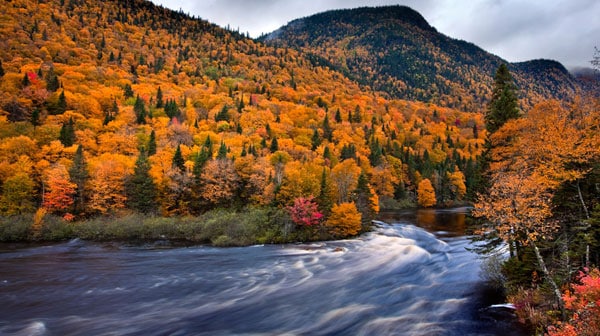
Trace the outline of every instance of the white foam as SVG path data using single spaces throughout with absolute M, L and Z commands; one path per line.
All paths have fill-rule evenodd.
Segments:
M 47 331 L 46 327 L 44 323 L 40 321 L 35 321 L 30 324 L 24 329 L 16 333 L 15 335 L 20 336 L 20 335 L 27 336 L 31 336 L 44 335 Z

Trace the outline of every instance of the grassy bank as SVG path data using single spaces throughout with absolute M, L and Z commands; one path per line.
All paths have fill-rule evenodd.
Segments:
M 328 239 L 313 228 L 299 228 L 292 224 L 287 213 L 281 209 L 266 207 L 249 207 L 240 210 L 226 209 L 213 210 L 196 217 L 160 217 L 131 213 L 116 217 L 98 217 L 81 221 L 70 222 L 56 216 L 46 215 L 34 226 L 35 219 L 33 214 L 27 214 L 0 218 L 0 242 L 55 241 L 59 241 L 77 238 L 95 241 L 150 241 L 163 239 L 219 246 L 239 246 L 268 243 L 279 243 Z

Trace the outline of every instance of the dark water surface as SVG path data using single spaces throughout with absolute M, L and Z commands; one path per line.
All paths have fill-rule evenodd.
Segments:
M 188 247 L 182 248 L 166 248 L 156 244 L 137 246 L 92 243 L 76 240 L 61 244 L 13 249 L 0 245 L 0 334 L 13 335 L 462 335 L 519 335 L 511 321 L 497 321 L 479 310 L 492 303 L 479 276 L 480 258 L 465 248 L 473 245 L 464 234 L 465 211 L 432 211 L 389 213 L 381 217 L 389 223 L 357 239 L 301 245 L 272 245 L 237 248 Z

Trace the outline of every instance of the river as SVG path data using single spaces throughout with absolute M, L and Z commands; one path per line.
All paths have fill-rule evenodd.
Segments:
M 426 211 L 385 214 L 377 229 L 356 239 L 307 244 L 271 245 L 238 248 L 188 247 L 170 247 L 160 242 L 140 246 L 115 243 L 95 243 L 78 240 L 44 246 L 17 247 L 0 245 L 0 334 L 5 335 L 462 335 L 519 335 L 514 322 L 504 319 L 496 320 L 480 310 L 493 302 L 480 277 L 480 257 L 465 248 L 474 246 L 465 234 L 465 209 L 449 211 Z

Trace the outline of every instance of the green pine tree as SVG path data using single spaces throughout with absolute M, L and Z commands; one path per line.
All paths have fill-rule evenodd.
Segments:
M 57 75 L 55 73 L 53 69 L 52 67 L 46 75 L 46 89 L 51 92 L 55 92 L 59 89 L 60 85 L 60 82 Z
M 202 171 L 202 169 L 205 165 L 208 160 L 210 159 L 211 155 L 209 151 L 206 147 L 202 147 L 202 148 L 199 153 L 196 154 L 194 161 L 193 172 L 195 183 L 198 184 L 200 183 L 200 179 Z
M 372 222 L 375 218 L 376 214 L 373 209 L 372 200 L 373 195 L 371 192 L 367 176 L 362 170 L 359 176 L 356 189 L 354 190 L 353 197 L 358 211 L 362 214 L 361 219 L 362 227 L 363 231 L 368 230 Z
M 31 122 L 34 127 L 40 126 L 41 124 L 40 116 L 40 112 L 38 108 L 36 108 L 32 111 L 31 118 Z
M 361 109 L 359 105 L 357 105 L 355 109 L 354 113 L 352 116 L 352 122 L 357 123 L 358 123 L 362 122 L 362 118 Z
M 371 141 L 370 142 L 370 151 L 369 158 L 370 162 L 373 167 L 380 165 L 382 163 L 383 151 L 383 150 L 377 138 L 373 137 Z
M 72 118 L 70 118 L 68 122 L 63 124 L 60 130 L 59 137 L 59 139 L 63 145 L 63 146 L 68 147 L 72 146 L 75 142 L 75 137 L 74 122 Z
M 273 153 L 275 152 L 279 149 L 278 144 L 277 137 L 273 137 L 271 144 L 269 148 L 272 154 Z
M 489 140 L 490 136 L 503 126 L 508 120 L 519 118 L 520 114 L 518 107 L 516 88 L 511 75 L 506 64 L 502 63 L 498 68 L 495 74 L 491 101 L 490 101 L 485 119 L 488 135 L 482 155 L 478 157 L 472 182 L 473 186 L 473 190 L 469 192 L 469 195 L 475 195 L 478 193 L 483 193 L 488 189 L 489 185 L 486 175 L 489 168 L 490 160 L 489 154 L 492 148 L 491 144 Z
M 229 121 L 229 115 L 228 111 L 229 107 L 226 105 L 224 105 L 220 111 L 220 112 L 215 115 L 215 121 Z
M 175 152 L 174 156 L 172 160 L 172 165 L 174 168 L 178 168 L 180 171 L 184 171 L 185 169 L 185 161 L 182 155 L 180 145 L 178 145 Z
M 321 139 L 319 133 L 317 129 L 314 129 L 313 134 L 311 140 L 311 146 L 312 144 L 311 150 L 316 150 L 321 143 Z
M 66 112 L 67 108 L 67 104 L 65 94 L 63 89 L 60 95 L 59 95 L 57 104 L 56 109 L 56 114 L 62 114 Z
M 147 148 L 147 155 L 148 157 L 156 154 L 157 148 L 155 131 L 153 130 L 152 130 L 149 137 Z
M 126 203 L 129 208 L 145 214 L 153 213 L 157 207 L 156 201 L 157 191 L 156 185 L 149 173 L 151 165 L 144 150 L 142 150 L 136 161 L 133 174 L 127 180 L 125 184 L 127 200 Z
M 136 117 L 136 122 L 139 124 L 144 124 L 147 122 L 145 121 L 147 112 L 146 111 L 144 101 L 139 97 L 141 96 L 137 95 L 136 100 L 134 104 L 134 110 Z
M 125 98 L 131 98 L 135 95 L 134 94 L 133 90 L 130 84 L 125 84 L 124 88 L 123 89 L 124 93 L 123 93 Z
M 340 110 L 339 107 L 336 111 L 335 115 L 334 117 L 336 122 L 338 123 L 342 122 L 342 119 Z
M 22 79 L 22 83 L 21 81 L 23 87 L 26 87 L 30 85 L 31 84 L 28 74 L 29 73 L 25 73 Z
M 161 108 L 164 106 L 163 97 L 162 91 L 160 86 L 159 86 L 157 91 L 156 100 L 156 108 Z
M 224 142 L 222 141 L 219 148 L 217 155 L 217 159 L 222 160 L 226 159 L 228 150 Z
M 323 138 L 329 140 L 327 141 L 332 142 L 333 136 L 333 131 L 329 123 L 329 120 L 327 112 L 326 114 L 322 124 L 323 134 Z
M 329 177 L 327 169 L 324 167 L 322 171 L 319 196 L 317 198 L 317 202 L 320 208 L 325 214 L 329 214 L 330 211 L 333 205 L 332 192 L 333 194 L 333 186 Z
M 495 132 L 510 119 L 514 119 L 520 116 L 516 91 L 516 87 L 506 64 L 502 63 L 499 67 L 496 72 L 494 79 L 494 83 L 491 100 L 488 106 L 488 110 L 485 118 L 487 131 L 491 134 Z
M 83 149 L 81 145 L 79 145 L 75 154 L 72 165 L 69 171 L 69 173 L 71 180 L 76 186 L 76 190 L 74 198 L 73 210 L 75 214 L 81 214 L 85 210 L 86 188 L 87 182 L 89 178 L 89 174 L 87 168 L 87 164 L 84 157 L 83 153 Z

